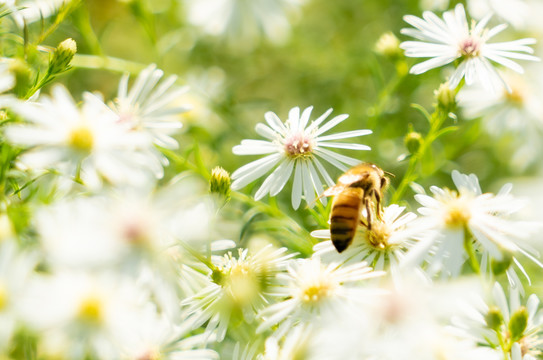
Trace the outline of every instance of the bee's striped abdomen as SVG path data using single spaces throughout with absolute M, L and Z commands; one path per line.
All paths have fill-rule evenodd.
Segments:
M 331 210 L 330 224 L 331 240 L 338 252 L 344 251 L 351 243 L 356 232 L 359 220 L 360 212 L 360 208 L 364 192 L 361 188 L 347 188 L 334 198 Z

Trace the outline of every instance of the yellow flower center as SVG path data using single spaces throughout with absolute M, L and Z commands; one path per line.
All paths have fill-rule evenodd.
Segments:
M 94 137 L 92 132 L 89 126 L 81 125 L 73 129 L 72 129 L 69 135 L 68 141 L 68 145 L 77 150 L 82 152 L 87 153 L 91 152 L 94 144 Z
M 454 228 L 465 227 L 463 226 L 467 225 L 471 217 L 471 212 L 468 203 L 466 199 L 461 197 L 455 192 L 451 192 L 452 197 L 447 201 L 446 206 L 446 210 L 444 216 L 444 222 L 447 227 Z
M 136 358 L 138 359 L 135 360 L 160 360 L 162 357 L 161 353 L 157 350 L 149 350 L 142 355 Z
M 303 133 L 299 133 L 293 135 L 284 142 L 284 147 L 285 153 L 288 157 L 293 158 L 304 157 L 311 156 L 313 151 L 314 144 L 312 139 L 305 137 Z
M 462 57 L 469 58 L 478 57 L 480 54 L 480 49 L 481 45 L 480 40 L 471 37 L 468 38 L 460 42 L 459 46 L 459 50 Z
M 392 232 L 388 226 L 384 222 L 376 221 L 372 223 L 371 230 L 366 230 L 366 238 L 369 244 L 377 250 L 385 250 L 389 247 L 388 240 Z
M 99 297 L 94 295 L 90 295 L 82 300 L 80 304 L 78 314 L 78 318 L 82 321 L 86 323 L 97 324 L 102 322 L 103 316 L 103 302 Z
M 324 298 L 328 297 L 328 296 L 332 290 L 332 285 L 322 281 L 321 282 L 314 284 L 309 285 L 305 287 L 302 291 L 302 301 L 306 303 L 316 303 L 320 301 Z
M 8 301 L 8 292 L 5 285 L 1 282 L 0 283 L 0 311 L 4 310 L 7 305 Z

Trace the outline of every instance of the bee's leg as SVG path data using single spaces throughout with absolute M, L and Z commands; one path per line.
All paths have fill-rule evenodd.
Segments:
M 367 215 L 367 222 L 368 222 L 367 226 L 368 230 L 371 230 L 371 213 L 369 203 L 370 202 L 366 199 L 365 203 Z
M 374 189 L 373 193 L 375 197 L 376 201 L 376 214 L 377 218 L 381 220 L 381 198 L 380 194 L 376 191 Z

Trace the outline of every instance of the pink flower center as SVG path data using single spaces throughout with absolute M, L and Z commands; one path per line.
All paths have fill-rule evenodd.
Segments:
M 297 133 L 286 139 L 284 146 L 285 152 L 288 157 L 294 158 L 307 156 L 311 156 L 314 146 L 313 139 L 305 137 L 303 133 Z
M 459 46 L 460 48 L 460 52 L 462 56 L 470 58 L 479 56 L 481 44 L 479 40 L 472 37 L 470 37 L 460 42 Z

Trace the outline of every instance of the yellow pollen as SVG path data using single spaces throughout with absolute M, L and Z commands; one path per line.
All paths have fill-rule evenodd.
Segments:
M 83 152 L 88 153 L 92 150 L 94 143 L 94 139 L 93 134 L 90 128 L 86 126 L 82 125 L 71 130 L 68 140 L 68 144 L 73 148 L 79 151 Z
M 366 238 L 369 244 L 377 250 L 385 250 L 389 247 L 388 240 L 391 234 L 391 230 L 389 228 L 385 223 L 378 221 L 372 223 L 371 230 L 366 231 Z
M 304 288 L 303 290 L 302 297 L 302 301 L 306 303 L 315 303 L 328 296 L 331 290 L 331 285 L 323 283 L 319 283 L 317 284 L 313 284 Z
M 469 221 L 471 217 L 471 213 L 468 205 L 465 199 L 458 197 L 458 194 L 452 193 L 456 195 L 456 197 L 450 199 L 447 204 L 447 208 L 444 217 L 444 221 L 447 226 L 451 228 L 455 228 L 464 227 Z
M 103 304 L 100 298 L 93 295 L 91 295 L 84 299 L 83 299 L 79 307 L 78 317 L 83 322 L 96 324 L 101 322 L 103 317 Z

